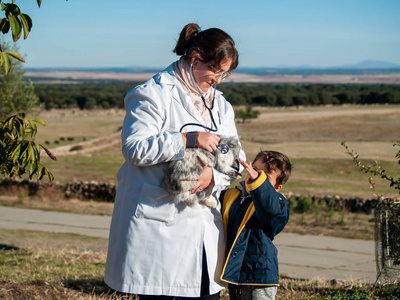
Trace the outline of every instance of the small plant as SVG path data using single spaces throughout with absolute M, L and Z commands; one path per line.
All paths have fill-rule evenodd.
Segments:
M 69 150 L 70 152 L 83 150 L 83 146 L 81 145 L 77 145 L 75 146 L 74 146 Z
M 296 200 L 295 197 L 291 198 L 290 197 L 289 204 L 290 210 L 292 210 L 297 213 L 304 213 L 310 211 L 312 206 L 312 199 L 310 196 L 306 196 L 300 195 Z
M 377 271 L 378 275 L 377 280 L 382 276 L 387 281 L 396 280 L 400 273 L 400 202 L 380 195 L 376 192 L 375 184 L 371 178 L 369 178 L 370 185 L 374 190 L 378 200 L 375 215 L 375 232 Z M 359 159 L 359 155 L 348 147 L 343 140 L 342 144 L 345 148 L 348 154 L 353 158 L 353 162 L 359 167 L 361 171 L 374 176 L 378 176 L 390 183 L 390 186 L 397 190 L 400 196 L 400 175 L 397 179 L 387 174 L 386 170 L 376 161 L 371 165 L 364 165 Z M 398 160 L 398 164 L 400 164 L 400 149 L 395 156 Z M 396 141 L 392 146 L 400 146 L 400 141 Z
M 336 216 L 337 211 L 335 210 L 334 203 L 330 202 L 328 204 L 328 209 L 327 214 L 330 226 L 331 225 L 335 224 L 334 223 L 333 219 L 334 219 L 335 214 Z
M 303 212 L 301 216 L 301 223 L 299 224 L 307 224 L 306 219 L 306 214 Z
M 317 225 L 321 224 L 321 207 L 320 205 L 316 205 L 314 211 L 315 209 L 315 220 L 316 224 L 319 224 Z
M 345 226 L 346 225 L 345 218 L 345 213 L 343 212 L 342 211 L 340 221 L 337 222 L 337 224 L 341 226 Z
M 18 202 L 19 204 L 23 204 L 26 196 L 26 192 L 25 191 L 21 191 L 20 193 L 19 191 L 18 198 Z
M 378 176 L 385 180 L 389 181 L 391 187 L 392 187 L 397 190 L 400 195 L 400 175 L 396 180 L 394 177 L 387 174 L 385 169 L 384 169 L 376 160 L 374 164 L 370 165 L 364 165 L 359 159 L 358 160 L 359 156 L 355 151 L 349 149 L 344 140 L 341 144 L 344 146 L 348 154 L 352 157 L 353 161 L 360 169 L 362 171 L 368 174 L 372 174 L 374 176 Z M 398 160 L 398 164 L 400 165 L 400 149 L 396 154 L 395 156 Z M 393 144 L 393 146 L 400 146 L 400 141 L 398 141 Z

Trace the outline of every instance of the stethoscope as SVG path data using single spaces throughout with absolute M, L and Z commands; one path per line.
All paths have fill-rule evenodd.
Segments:
M 179 132 L 182 132 L 183 128 L 187 126 L 198 126 L 210 131 L 214 132 L 218 131 L 218 128 L 214 119 L 212 112 L 213 106 L 214 108 L 215 94 L 216 94 L 215 83 L 212 87 L 214 88 L 214 90 L 211 107 L 208 106 L 204 97 L 200 89 L 195 80 L 192 69 L 193 67 L 193 63 L 191 63 L 190 66 L 190 73 L 192 80 L 194 83 L 200 95 L 203 102 L 211 117 L 212 125 L 214 125 L 215 129 L 212 128 L 201 124 L 195 123 L 187 123 L 185 124 L 181 127 Z
M 215 129 L 212 128 L 201 124 L 195 123 L 187 123 L 185 124 L 181 127 L 179 132 L 182 132 L 183 128 L 187 126 L 198 126 L 210 131 L 214 132 L 218 131 L 218 128 L 213 116 L 212 112 L 213 106 L 214 108 L 215 95 L 216 93 L 215 84 L 213 84 L 214 91 L 212 101 L 211 107 L 208 106 L 204 97 L 200 89 L 195 80 L 192 69 L 193 67 L 193 63 L 191 63 L 190 66 L 190 73 L 192 80 L 194 83 L 199 93 L 204 104 L 210 115 L 212 123 L 213 126 L 214 124 Z M 225 144 L 221 145 L 220 144 L 217 148 L 221 151 L 222 154 L 226 154 L 229 150 L 229 145 Z

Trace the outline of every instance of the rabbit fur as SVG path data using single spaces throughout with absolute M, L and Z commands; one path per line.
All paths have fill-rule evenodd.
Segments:
M 196 179 L 200 176 L 203 168 L 200 162 L 204 165 L 214 168 L 220 172 L 230 176 L 233 180 L 240 176 L 238 159 L 240 150 L 240 144 L 237 137 L 221 137 L 218 147 L 213 153 L 201 148 L 191 148 L 185 149 L 185 154 L 183 160 L 173 161 L 169 162 L 162 183 L 164 189 L 170 194 L 174 196 L 174 203 L 184 203 L 189 206 L 193 206 L 195 202 L 212 208 L 216 207 L 218 203 L 217 199 L 205 190 L 194 194 L 191 193 L 191 190 L 196 183 Z M 225 144 L 230 148 L 225 154 L 220 150 Z

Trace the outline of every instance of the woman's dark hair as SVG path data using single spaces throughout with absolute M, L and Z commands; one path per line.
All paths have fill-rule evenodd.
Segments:
M 206 62 L 215 61 L 216 66 L 220 66 L 223 61 L 230 59 L 232 59 L 232 63 L 230 69 L 232 72 L 238 65 L 238 53 L 235 47 L 235 44 L 232 38 L 222 30 L 217 28 L 211 28 L 199 32 L 200 26 L 194 23 L 188 23 L 182 30 L 173 52 L 181 56 L 185 56 L 186 60 L 190 61 L 195 54 L 199 55 L 201 61 Z

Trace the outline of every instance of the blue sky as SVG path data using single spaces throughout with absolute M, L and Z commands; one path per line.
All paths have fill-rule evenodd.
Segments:
M 17 0 L 16 4 L 33 19 L 33 27 L 28 39 L 19 41 L 20 53 L 25 54 L 26 62 L 25 67 L 118 67 L 131 66 L 166 67 L 178 57 L 172 52 L 179 34 L 184 25 L 190 22 L 198 23 L 204 29 L 217 26 L 229 33 L 234 39 L 239 50 L 241 67 L 272 67 L 284 65 L 324 67 L 358 63 L 365 60 L 377 60 L 400 64 L 400 0 L 394 0 L 216 0 L 212 1 L 152 0 L 60 0 L 42 1 L 42 8 L 38 8 L 35 0 Z

